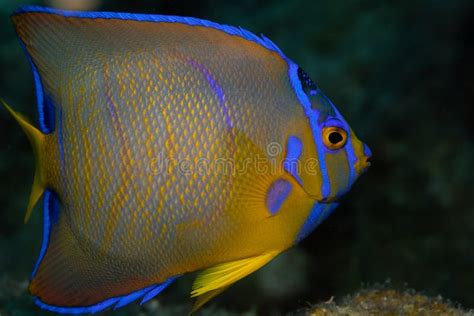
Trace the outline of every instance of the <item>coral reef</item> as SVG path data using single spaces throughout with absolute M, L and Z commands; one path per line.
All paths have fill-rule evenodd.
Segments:
M 473 316 L 474 311 L 466 311 L 439 296 L 435 297 L 429 297 L 413 290 L 407 290 L 403 291 L 387 288 L 375 288 L 373 289 L 365 289 L 353 295 L 348 296 L 342 299 L 340 303 L 336 303 L 332 298 L 330 301 L 321 303 L 302 313 L 308 316 L 360 316 L 369 315 L 392 316 Z

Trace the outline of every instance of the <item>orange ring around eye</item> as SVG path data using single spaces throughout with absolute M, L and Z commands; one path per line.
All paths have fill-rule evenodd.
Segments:
M 337 127 L 325 127 L 324 129 L 323 127 L 322 135 L 323 141 L 326 147 L 332 150 L 336 150 L 341 148 L 346 144 L 347 138 L 347 133 L 344 129 Z

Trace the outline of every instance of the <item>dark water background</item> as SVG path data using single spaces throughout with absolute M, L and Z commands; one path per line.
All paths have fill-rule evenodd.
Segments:
M 395 287 L 410 287 L 433 296 L 440 294 L 470 308 L 474 307 L 474 81 L 474 1 L 443 1 L 429 0 L 373 1 L 356 0 L 230 1 L 213 0 L 193 1 L 177 0 L 143 1 L 120 0 L 98 5 L 103 10 L 169 14 L 200 17 L 227 24 L 242 26 L 256 33 L 263 33 L 277 43 L 286 54 L 306 70 L 339 108 L 362 140 L 369 144 L 374 154 L 372 169 L 359 180 L 350 194 L 334 214 L 298 247 L 281 256 L 259 272 L 238 283 L 210 304 L 203 315 L 223 315 L 238 313 L 279 315 L 315 303 L 354 292 L 363 285 L 390 280 Z M 37 315 L 38 311 L 26 292 L 27 279 L 39 250 L 41 238 L 41 213 L 38 208 L 29 224 L 22 224 L 33 175 L 34 161 L 27 140 L 18 126 L 4 111 L 0 109 L 0 315 Z M 9 15 L 19 4 L 43 4 L 39 1 L 1 0 L 0 8 L 0 95 L 16 109 L 32 117 L 36 117 L 33 83 L 28 64 L 15 38 Z M 155 302 L 144 308 L 133 305 L 120 311 L 119 315 L 151 314 L 159 310 L 159 315 L 183 314 L 190 305 L 188 294 L 193 278 L 186 278 L 173 285 Z

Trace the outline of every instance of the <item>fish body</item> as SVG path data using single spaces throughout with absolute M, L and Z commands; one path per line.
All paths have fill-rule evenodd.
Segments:
M 8 107 L 32 141 L 37 161 L 37 171 L 28 210 L 43 196 L 44 220 L 43 246 L 29 288 L 39 306 L 52 311 L 67 313 L 96 312 L 111 307 L 118 308 L 140 298 L 145 303 L 182 274 L 205 269 L 193 285 L 193 296 L 198 296 L 197 308 L 241 278 L 251 273 L 308 235 L 337 205 L 337 198 L 345 193 L 368 166 L 369 150 L 357 138 L 339 112 L 302 69 L 284 55 L 272 41 L 241 29 L 192 18 L 114 13 L 60 11 L 41 7 L 24 7 L 11 18 L 31 62 L 35 78 L 39 113 L 39 130 Z

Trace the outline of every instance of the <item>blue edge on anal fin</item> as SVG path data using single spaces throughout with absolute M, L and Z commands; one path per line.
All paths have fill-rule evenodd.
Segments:
M 35 304 L 45 310 L 46 310 L 58 313 L 69 314 L 98 313 L 108 308 L 113 308 L 115 310 L 131 303 L 139 298 L 143 297 L 140 305 L 144 304 L 159 294 L 173 282 L 178 277 L 173 277 L 160 284 L 149 286 L 126 295 L 107 299 L 96 304 L 88 306 L 76 307 L 67 307 L 55 306 L 44 303 L 39 298 L 35 297 Z
M 46 310 L 59 313 L 71 314 L 96 313 L 112 307 L 115 309 L 122 307 L 142 297 L 143 298 L 140 304 L 144 304 L 160 293 L 172 283 L 178 276 L 167 279 L 164 283 L 152 285 L 123 296 L 115 297 L 110 298 L 93 305 L 87 306 L 69 307 L 65 307 L 50 305 L 43 302 L 36 296 L 34 300 L 35 304 Z M 42 243 L 40 253 L 30 278 L 33 279 L 37 272 L 42 260 L 46 253 L 49 243 L 50 235 L 52 226 L 56 223 L 58 219 L 60 202 L 54 191 L 47 189 L 43 196 L 43 232 Z

